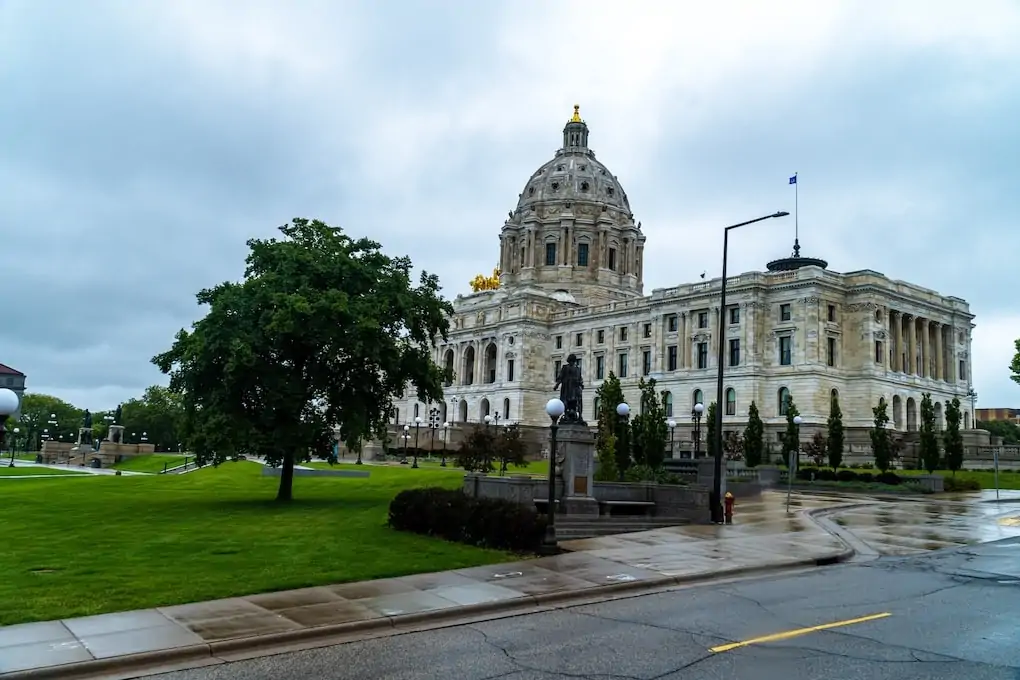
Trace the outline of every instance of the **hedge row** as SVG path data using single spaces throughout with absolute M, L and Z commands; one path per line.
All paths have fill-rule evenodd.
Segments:
M 820 468 L 801 468 L 796 471 L 796 478 L 803 481 L 876 483 L 895 486 L 913 481 L 910 475 L 900 476 L 891 472 L 873 474 L 869 472 L 856 472 L 852 470 L 840 470 L 836 472 L 830 469 Z M 981 485 L 977 480 L 948 477 L 944 477 L 944 491 L 974 491 L 981 490 Z
M 487 548 L 520 552 L 539 552 L 546 527 L 545 517 L 538 514 L 535 508 L 506 500 L 470 497 L 457 488 L 453 490 L 434 487 L 403 490 L 392 501 L 389 508 L 389 525 L 394 529 L 443 538 L 452 541 Z

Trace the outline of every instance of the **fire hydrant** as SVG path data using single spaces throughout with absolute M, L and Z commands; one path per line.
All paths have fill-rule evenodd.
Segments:
M 732 524 L 734 503 L 734 497 L 731 492 L 727 492 L 724 497 L 724 515 L 726 524 Z

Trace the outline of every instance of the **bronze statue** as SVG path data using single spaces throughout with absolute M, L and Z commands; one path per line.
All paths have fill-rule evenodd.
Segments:
M 122 405 L 118 405 L 115 413 L 114 420 L 114 424 L 121 424 L 122 414 Z
M 83 428 L 91 428 L 93 423 L 92 422 L 92 416 L 89 410 L 87 408 L 84 412 L 83 421 Z
M 582 415 L 582 398 L 583 382 L 581 372 L 576 355 L 570 354 L 567 358 L 566 364 L 561 367 L 554 389 L 558 388 L 560 392 L 559 397 L 566 407 L 560 423 L 584 423 Z

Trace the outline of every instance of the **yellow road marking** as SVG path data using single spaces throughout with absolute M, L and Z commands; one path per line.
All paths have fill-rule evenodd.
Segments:
M 752 639 L 718 646 L 710 649 L 711 653 L 720 653 L 752 645 L 784 640 L 816 632 L 834 628 L 858 624 L 890 617 L 892 613 L 880 613 L 862 617 L 782 632 Z
M 1015 517 L 1009 517 L 999 520 L 999 524 L 1003 526 L 1020 526 L 1020 516 Z

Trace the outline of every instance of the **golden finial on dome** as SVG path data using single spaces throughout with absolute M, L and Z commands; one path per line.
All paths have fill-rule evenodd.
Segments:
M 569 122 L 583 122 L 579 114 L 579 105 L 576 104 L 573 106 L 574 110 L 573 116 Z

